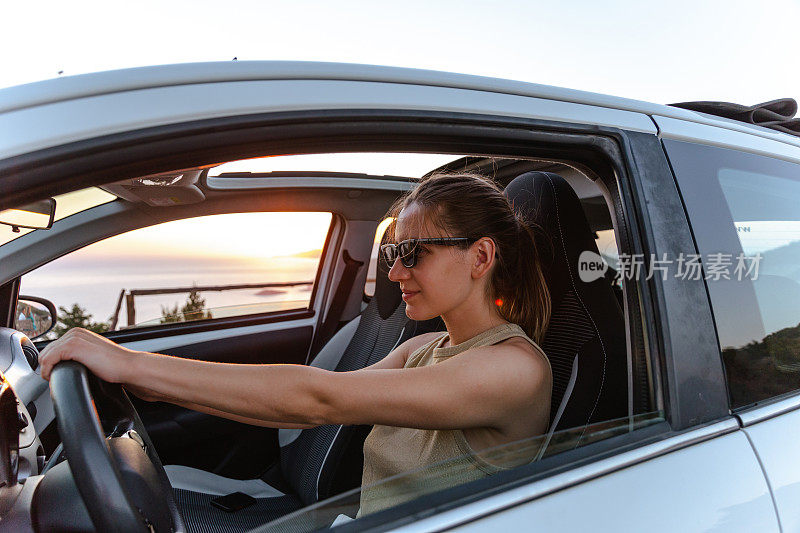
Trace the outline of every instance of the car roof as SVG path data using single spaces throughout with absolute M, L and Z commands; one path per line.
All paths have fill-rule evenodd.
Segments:
M 697 112 L 649 102 L 541 84 L 463 74 L 417 69 L 359 64 L 291 61 L 230 61 L 177 64 L 142 67 L 62 77 L 0 90 L 0 113 L 80 98 L 151 88 L 220 82 L 266 80 L 337 80 L 400 83 L 475 90 L 569 102 L 667 117 L 746 132 L 800 146 L 800 139 L 765 128 Z
M 402 83 L 477 90 L 551 99 L 647 113 L 665 114 L 671 109 L 663 105 L 577 90 L 532 83 L 487 77 L 429 70 L 358 64 L 290 61 L 231 61 L 178 64 L 141 67 L 63 77 L 13 87 L 0 91 L 0 112 L 4 112 L 72 99 L 140 89 L 202 83 L 261 80 L 314 79 Z M 678 114 L 686 115 L 683 110 Z
M 202 84 L 249 81 L 296 80 L 368 82 L 391 83 L 454 89 L 465 89 L 505 95 L 520 96 L 636 113 L 653 117 L 658 128 L 660 117 L 680 121 L 684 124 L 703 125 L 729 130 L 800 147 L 800 138 L 763 127 L 666 105 L 541 84 L 437 71 L 372 65 L 292 61 L 228 61 L 224 62 L 190 63 L 142 67 L 56 78 L 0 90 L 0 115 L 33 108 L 96 96 L 130 93 L 140 90 L 174 87 L 178 88 Z

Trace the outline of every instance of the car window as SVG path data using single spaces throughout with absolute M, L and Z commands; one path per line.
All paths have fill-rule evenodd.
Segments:
M 332 220 L 331 213 L 236 213 L 198 217 L 168 222 L 118 235 L 90 245 L 55 260 L 23 276 L 19 294 L 42 297 L 52 301 L 59 311 L 59 322 L 50 338 L 58 337 L 72 327 L 79 326 L 98 332 L 308 308 L 322 249 Z
M 433 493 L 455 490 L 472 479 L 469 465 L 471 458 L 465 454 L 419 468 L 415 467 L 379 481 L 374 484 L 349 491 L 304 508 L 264 526 L 263 531 L 277 530 L 310 531 L 328 527 L 336 520 L 337 525 L 407 502 L 414 501 L 423 509 L 426 505 L 425 496 Z M 482 459 L 495 464 L 515 465 L 511 470 L 515 476 L 524 476 L 549 470 L 554 463 L 542 463 L 540 459 L 552 457 L 560 468 L 578 461 L 579 455 L 568 452 L 615 437 L 622 436 L 665 421 L 664 411 L 644 409 L 627 417 L 602 420 L 575 427 L 566 424 L 550 435 L 541 435 L 510 444 L 475 451 Z M 618 274 L 620 259 L 616 234 L 609 224 L 594 230 L 598 250 L 609 268 L 605 275 L 623 311 L 621 278 Z M 365 294 L 373 293 L 376 269 L 382 267 L 377 261 L 377 246 L 391 220 L 381 221 L 373 240 L 374 245 Z M 387 504 L 374 506 L 364 504 L 370 499 Z M 624 338 L 623 324 L 620 320 L 619 338 Z M 624 352 L 615 353 L 615 357 L 624 356 Z M 551 357 L 554 366 L 559 361 Z M 388 496 L 392 501 L 383 501 Z
M 256 531 L 313 531 L 327 527 L 337 520 L 336 526 L 373 513 L 363 511 L 362 499 L 378 498 L 387 493 L 391 493 L 395 505 L 418 499 L 427 495 L 452 488 L 454 479 L 459 479 L 464 473 L 469 456 L 461 455 L 381 480 L 377 483 L 348 491 L 277 519 Z M 541 455 L 537 460 L 576 448 L 578 444 L 583 445 L 621 435 L 665 421 L 662 412 L 648 412 L 633 417 L 606 421 L 583 427 L 558 431 L 549 436 L 543 435 L 481 450 L 475 450 L 490 463 L 519 463 L 518 459 Z M 522 464 L 517 467 L 521 469 L 534 464 L 536 461 Z
M 800 165 L 728 149 L 701 146 L 683 142 L 667 141 L 666 145 L 690 218 L 704 266 L 704 272 L 714 312 L 720 346 L 727 376 L 731 405 L 738 408 L 800 389 Z

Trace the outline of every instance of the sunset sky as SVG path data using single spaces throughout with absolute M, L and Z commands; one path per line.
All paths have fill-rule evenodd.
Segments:
M 330 213 L 235 213 L 231 214 L 206 216 L 170 222 L 130 232 L 89 248 L 86 252 L 106 257 L 147 254 L 159 256 L 163 255 L 193 257 L 200 255 L 211 257 L 223 257 L 233 259 L 259 259 L 291 255 L 320 248 L 327 233 L 331 217 Z

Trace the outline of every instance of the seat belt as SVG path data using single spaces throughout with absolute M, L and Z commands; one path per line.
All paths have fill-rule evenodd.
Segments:
M 572 393 L 577 379 L 579 358 L 576 352 L 573 362 L 570 379 L 554 418 L 545 436 L 545 438 L 534 460 L 537 461 L 543 457 L 550 443 L 557 426 L 561 419 Z
M 345 263 L 345 268 L 340 281 L 333 298 L 326 318 L 320 326 L 314 339 L 308 360 L 311 361 L 314 357 L 324 345 L 336 332 L 340 323 L 340 318 L 351 293 L 352 288 L 358 273 L 364 262 L 355 259 L 350 256 L 349 252 L 345 249 L 342 256 Z

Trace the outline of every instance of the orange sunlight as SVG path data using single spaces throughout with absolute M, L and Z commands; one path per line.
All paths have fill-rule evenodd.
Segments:
M 273 257 L 288 256 L 321 249 L 328 231 L 331 219 L 331 213 L 293 212 L 289 213 L 272 212 L 268 213 L 240 213 L 206 216 L 169 222 L 129 232 L 98 245 L 85 248 L 87 255 L 93 247 L 96 254 L 104 257 L 115 256 L 177 256 L 240 259 L 261 259 Z

